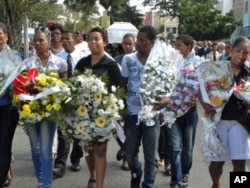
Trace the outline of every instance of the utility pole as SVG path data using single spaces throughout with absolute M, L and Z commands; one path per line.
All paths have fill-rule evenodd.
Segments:
M 24 37 L 23 35 L 24 41 L 24 58 L 28 58 L 29 56 L 29 43 L 28 39 L 29 41 L 28 32 L 28 18 L 27 13 L 25 13 L 24 26 Z

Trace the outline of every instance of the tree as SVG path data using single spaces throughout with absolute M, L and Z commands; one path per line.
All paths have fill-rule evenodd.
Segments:
M 224 16 L 222 16 L 220 11 L 215 8 L 215 4 L 217 3 L 217 0 L 210 0 L 212 1 L 204 0 L 156 0 L 154 6 L 155 9 L 159 9 L 166 14 L 170 16 L 179 18 L 179 34 L 184 33 L 189 34 L 197 40 L 209 39 L 210 40 L 218 40 L 224 38 L 229 38 L 231 34 L 239 23 L 235 21 L 233 14 L 233 10 Z M 149 0 L 144 1 L 144 3 L 148 3 Z
M 143 16 L 136 8 L 136 6 L 130 6 L 126 3 L 124 3 L 123 9 L 119 10 L 121 11 L 113 10 L 113 7 L 109 12 L 108 10 L 108 15 L 109 15 L 111 19 L 111 23 L 116 22 L 122 21 L 125 22 L 129 22 L 136 26 L 138 28 L 140 28 L 142 25 L 143 21 L 142 16 Z
M 114 10 L 118 10 L 121 9 L 125 2 L 126 3 L 130 1 L 128 0 L 99 0 L 100 5 L 102 5 L 105 9 L 106 10 L 108 11 L 109 7 L 110 8 Z
M 25 17 L 29 12 L 30 9 L 33 4 L 38 3 L 39 3 L 39 0 L 1 0 L 0 3 L 0 21 L 6 24 L 9 34 L 9 38 L 8 42 L 11 48 L 21 51 L 22 46 L 22 42 L 21 40 L 22 38 L 21 33 Z
M 75 1 L 69 0 L 65 0 L 64 2 L 68 7 L 70 9 L 73 11 L 84 13 L 83 14 L 81 21 L 81 25 L 85 25 L 84 26 L 85 29 L 90 27 L 90 17 L 94 14 L 98 14 L 97 0 L 73 0 Z M 99 0 L 99 4 L 103 6 L 104 7 L 106 11 L 112 10 L 112 12 L 118 12 L 122 10 L 124 5 L 124 4 L 129 2 L 129 0 Z
M 69 26 L 73 26 L 73 28 L 69 27 L 72 29 L 87 30 L 91 27 L 91 16 L 94 14 L 99 14 L 98 12 L 98 8 L 96 5 L 96 0 L 74 0 L 76 1 L 69 0 L 65 0 L 64 3 L 70 11 L 75 12 L 81 13 L 82 15 L 78 23 L 70 23 L 69 19 L 66 23 Z
M 57 4 L 45 2 L 40 2 L 42 3 L 38 3 L 32 6 L 31 10 L 29 14 L 30 22 L 30 26 L 33 27 L 37 26 L 38 25 L 45 25 L 48 20 L 57 20 L 59 15 L 63 12 L 63 11 L 62 7 L 58 6 Z M 46 11 L 46 15 L 45 13 Z

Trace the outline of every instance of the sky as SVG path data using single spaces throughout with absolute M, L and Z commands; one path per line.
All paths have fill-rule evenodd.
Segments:
M 150 11 L 150 7 L 149 6 L 145 7 L 142 6 L 142 2 L 145 0 L 130 0 L 130 5 L 133 6 L 137 6 L 137 9 L 141 11 L 141 13 L 146 13 L 144 12 Z

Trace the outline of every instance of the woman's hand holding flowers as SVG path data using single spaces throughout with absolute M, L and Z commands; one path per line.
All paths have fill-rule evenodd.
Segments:
M 205 111 L 205 115 L 207 116 L 211 116 L 215 114 L 216 114 L 216 110 L 215 109 L 212 105 L 205 103 L 202 105 Z

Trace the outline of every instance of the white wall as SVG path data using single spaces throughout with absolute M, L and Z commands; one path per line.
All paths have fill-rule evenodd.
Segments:
M 217 4 L 216 8 L 222 12 L 222 15 L 224 15 L 230 11 L 231 9 L 232 11 L 233 5 L 233 0 L 219 0 L 218 4 Z

